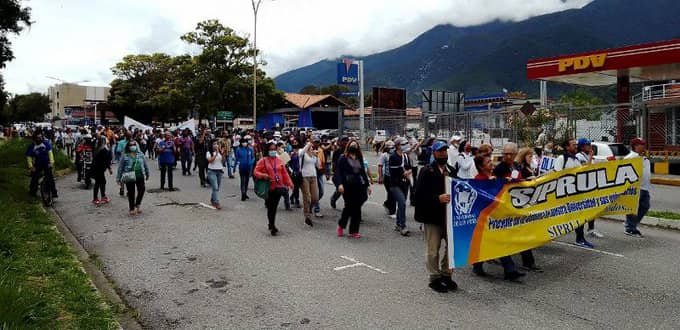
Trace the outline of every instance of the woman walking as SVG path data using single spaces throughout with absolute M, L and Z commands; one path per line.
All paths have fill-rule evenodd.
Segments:
M 117 173 L 117 183 L 124 183 L 128 191 L 129 213 L 132 216 L 142 213 L 140 207 L 145 190 L 145 179 L 149 180 L 149 169 L 145 161 L 144 155 L 140 153 L 136 140 L 130 140 L 125 147 L 123 156 L 121 158 Z M 125 173 L 125 178 L 122 177 Z
M 172 173 L 175 162 L 175 155 L 177 148 L 172 138 L 172 134 L 167 130 L 164 134 L 165 139 L 158 144 L 156 152 L 158 156 L 158 160 L 160 171 L 160 188 L 162 191 L 165 187 L 166 172 L 167 173 L 168 187 L 170 191 L 174 191 L 173 182 L 173 175 Z
M 363 157 L 360 147 L 357 141 L 351 141 L 348 145 L 344 154 L 340 157 L 336 166 L 337 174 L 337 178 L 339 182 L 338 190 L 343 196 L 345 203 L 338 225 L 336 232 L 339 237 L 342 237 L 348 222 L 351 219 L 349 227 L 349 237 L 356 238 L 360 238 L 359 228 L 361 220 L 361 208 L 371 192 L 370 183 Z
M 269 192 L 265 204 L 267 209 L 268 225 L 269 230 L 273 237 L 279 232 L 275 225 L 275 220 L 278 204 L 282 196 L 286 194 L 288 190 L 293 188 L 292 180 L 288 174 L 282 161 L 277 156 L 276 145 L 273 141 L 266 144 L 267 156 L 259 160 L 256 165 L 254 171 L 254 175 L 257 179 L 270 181 Z
M 405 138 L 401 137 L 395 140 L 396 151 L 389 157 L 389 170 L 390 192 L 394 198 L 397 204 L 397 216 L 395 228 L 402 236 L 409 236 L 410 232 L 406 226 L 406 201 L 408 194 L 412 172 L 411 171 L 411 161 L 407 154 L 410 150 L 408 142 Z
M 224 164 L 226 161 L 226 153 L 223 146 L 222 147 L 218 141 L 212 143 L 212 149 L 204 155 L 207 159 L 208 165 L 208 170 L 207 177 L 212 189 L 211 198 L 211 203 L 217 210 L 221 210 L 221 206 L 219 202 L 219 191 L 222 177 L 224 173 Z
M 94 156 L 92 168 L 93 177 L 95 181 L 93 192 L 93 199 L 92 203 L 98 206 L 110 202 L 110 200 L 106 195 L 106 182 L 105 173 L 108 168 L 109 174 L 112 174 L 111 163 L 112 160 L 111 153 L 108 149 L 107 140 L 106 136 L 100 136 L 97 142 L 96 149 Z M 101 194 L 101 198 L 97 197 Z
M 312 213 L 312 206 L 318 203 L 319 195 L 317 177 L 317 169 L 319 165 L 319 160 L 317 156 L 317 151 L 312 142 L 308 142 L 299 154 L 300 160 L 300 170 L 302 177 L 302 190 L 304 210 L 304 223 L 309 226 L 313 226 L 313 223 L 311 219 Z

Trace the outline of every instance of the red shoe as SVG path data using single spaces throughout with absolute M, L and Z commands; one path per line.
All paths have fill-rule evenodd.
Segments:
M 105 204 L 110 202 L 110 199 L 106 196 L 102 198 L 101 197 L 100 202 L 101 204 Z
M 98 199 L 94 199 L 93 201 L 92 199 L 92 203 L 97 206 L 99 206 L 102 202 L 102 201 Z
M 221 210 L 222 208 L 220 204 L 218 203 L 213 203 L 213 205 L 217 210 Z
M 360 233 L 353 233 L 355 234 L 350 234 L 351 239 L 352 238 L 356 238 L 357 239 L 362 237 Z
M 337 236 L 340 237 L 344 236 L 344 229 L 342 227 L 338 226 L 336 230 Z

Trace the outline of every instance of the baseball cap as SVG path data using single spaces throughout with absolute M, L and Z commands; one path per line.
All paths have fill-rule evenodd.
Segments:
M 394 142 L 390 140 L 389 140 L 385 142 L 385 147 L 392 148 L 395 146 Z
M 635 138 L 630 141 L 631 146 L 640 145 L 646 145 L 647 143 L 644 139 L 640 138 Z
M 461 140 L 462 138 L 461 136 L 457 135 L 453 135 L 449 140 L 449 142 Z
M 448 145 L 443 141 L 436 141 L 432 146 L 432 150 L 435 151 L 439 151 L 443 149 L 448 149 Z
M 407 142 L 409 141 L 405 138 L 403 137 L 399 137 L 395 139 L 394 142 L 397 145 L 401 145 L 409 143 Z
M 577 143 L 579 146 L 590 145 L 591 143 L 591 141 L 589 139 L 585 138 L 579 138 L 577 142 Z

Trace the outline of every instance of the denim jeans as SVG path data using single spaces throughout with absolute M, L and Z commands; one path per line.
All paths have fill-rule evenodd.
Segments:
M 625 230 L 637 230 L 638 225 L 646 214 L 650 207 L 650 196 L 649 191 L 645 190 L 640 190 L 640 194 L 638 210 L 637 214 L 631 215 L 626 215 L 625 226 Z
M 229 177 L 233 177 L 235 172 L 235 168 L 234 166 L 235 164 L 234 151 L 232 150 L 231 149 L 227 156 L 226 165 L 227 173 Z
M 241 167 L 240 169 L 239 167 L 240 184 L 240 188 L 242 196 L 247 194 L 247 192 L 250 178 L 251 174 L 251 168 L 245 168 Z
M 223 171 L 209 169 L 208 172 L 208 180 L 212 188 L 211 198 L 211 202 L 215 203 L 219 203 L 219 191 L 223 174 Z
M 408 187 L 406 186 L 395 185 L 390 187 L 390 192 L 397 204 L 397 214 L 396 225 L 402 229 L 406 229 L 406 200 L 408 192 Z
M 318 189 L 318 198 L 317 202 L 313 204 L 313 208 L 315 213 L 320 213 L 320 205 L 319 201 L 320 201 L 324 194 L 325 176 L 321 174 L 317 174 L 317 179 L 316 177 Z

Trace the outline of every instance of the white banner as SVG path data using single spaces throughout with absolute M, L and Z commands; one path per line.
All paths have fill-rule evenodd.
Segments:
M 124 122 L 123 126 L 127 129 L 130 129 L 130 126 L 133 126 L 133 130 L 135 128 L 140 129 L 144 131 L 146 130 L 153 131 L 153 129 L 151 126 L 145 125 L 127 116 L 124 117 Z

